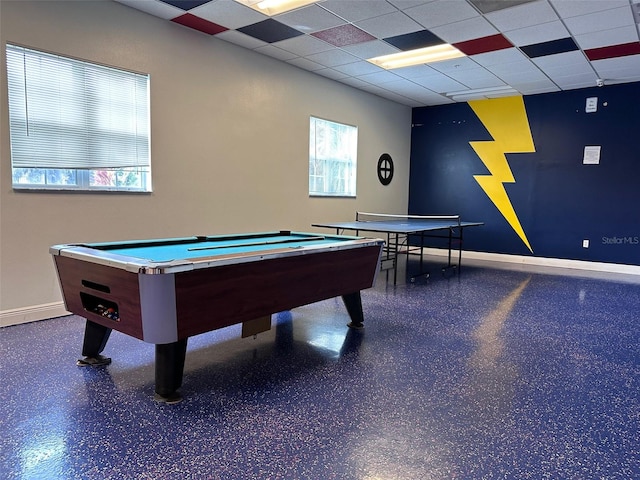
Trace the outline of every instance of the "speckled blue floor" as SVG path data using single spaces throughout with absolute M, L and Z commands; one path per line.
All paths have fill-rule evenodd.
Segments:
M 348 315 L 340 300 L 333 299 L 274 316 L 274 329 L 255 338 L 239 339 L 239 326 L 190 338 L 182 392 L 186 399 L 174 407 L 153 402 L 154 347 L 114 331 L 105 351 L 114 361 L 108 368 L 78 368 L 84 321 L 73 316 L 0 329 L 0 477 L 4 479 L 369 479 L 640 479 L 640 283 L 467 266 L 460 278 L 434 278 L 396 287 L 385 284 L 383 275 L 375 288 L 363 292 L 366 329 L 360 332 L 347 329 Z

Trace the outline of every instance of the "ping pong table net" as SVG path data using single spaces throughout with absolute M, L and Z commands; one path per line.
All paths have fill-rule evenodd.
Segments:
M 427 224 L 439 223 L 455 225 L 460 225 L 461 223 L 460 215 L 423 215 L 397 214 L 377 213 L 356 211 L 356 216 L 355 220 L 359 222 L 370 222 L 413 223 L 418 224 L 422 223 Z

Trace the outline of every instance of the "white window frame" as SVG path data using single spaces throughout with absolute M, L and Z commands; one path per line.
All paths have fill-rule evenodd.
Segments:
M 149 75 L 124 70 L 7 43 L 6 48 L 12 171 L 12 185 L 15 190 L 66 190 L 132 192 L 151 192 Z
M 310 120 L 309 162 L 309 196 L 316 197 L 342 197 L 355 198 L 357 183 L 357 149 L 358 127 L 312 116 Z

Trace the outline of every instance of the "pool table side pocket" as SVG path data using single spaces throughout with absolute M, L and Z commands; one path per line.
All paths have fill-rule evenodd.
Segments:
M 124 333 L 144 341 L 140 303 L 140 294 L 137 274 L 120 269 L 92 263 L 84 262 L 73 258 L 57 255 L 54 260 L 58 273 L 65 306 L 68 311 L 104 326 Z M 106 309 L 113 308 L 115 312 L 101 312 L 100 305 Z

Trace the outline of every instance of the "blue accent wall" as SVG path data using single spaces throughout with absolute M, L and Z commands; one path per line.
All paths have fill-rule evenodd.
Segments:
M 536 152 L 506 155 L 516 182 L 504 185 L 532 248 L 533 256 L 640 265 L 640 82 L 523 97 Z M 522 255 L 532 254 L 475 180 L 473 175 L 487 175 L 489 171 L 470 145 L 470 141 L 492 140 L 487 130 L 466 102 L 448 105 L 414 108 L 413 113 L 409 207 L 410 214 L 461 214 L 464 221 L 484 221 L 486 225 L 465 231 L 465 250 Z M 583 165 L 584 146 L 602 146 L 599 165 Z M 587 97 L 598 97 L 597 112 L 585 113 Z M 589 248 L 583 248 L 583 240 L 589 240 Z

